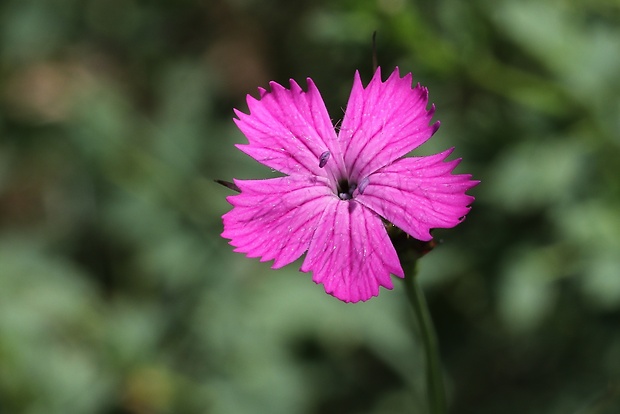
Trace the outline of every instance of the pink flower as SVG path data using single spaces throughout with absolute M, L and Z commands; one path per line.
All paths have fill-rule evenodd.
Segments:
M 234 180 L 241 193 L 227 198 L 234 208 L 223 216 L 224 230 L 222 234 L 238 252 L 263 261 L 274 261 L 272 268 L 277 269 L 291 263 L 307 252 L 300 271 L 312 273 L 314 282 L 323 284 L 326 292 L 345 302 L 364 301 L 379 294 L 379 286 L 392 289 L 391 274 L 404 278 L 403 269 L 382 220 L 387 220 L 421 242 L 432 240 L 430 229 L 454 227 L 465 217 L 474 198 L 464 193 L 477 184 L 469 175 L 451 173 L 460 160 L 445 161 L 452 149 L 430 156 L 402 158 L 428 140 L 438 130 L 439 122 L 429 125 L 435 108 L 427 110 L 428 90 L 418 84 L 413 89 L 411 73 L 401 78 L 397 67 L 387 81 L 382 82 L 379 68 L 365 89 L 357 72 L 342 123 L 336 132 L 318 89 L 309 77 L 307 93 L 292 79 L 289 90 L 274 82 L 270 83 L 271 91 L 259 88 L 260 98 L 247 97 L 250 115 L 235 110 L 237 125 L 250 142 L 236 147 L 261 163 L 286 175 L 282 177 L 262 180 Z

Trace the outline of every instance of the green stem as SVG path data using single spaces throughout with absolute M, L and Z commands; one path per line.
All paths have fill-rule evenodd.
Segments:
M 426 382 L 429 410 L 430 414 L 443 414 L 447 413 L 446 406 L 445 393 L 440 359 L 438 347 L 438 343 L 429 310 L 422 290 L 419 285 L 415 272 L 405 278 L 405 282 L 407 295 L 414 312 L 417 324 L 418 324 L 424 347 L 426 363 Z

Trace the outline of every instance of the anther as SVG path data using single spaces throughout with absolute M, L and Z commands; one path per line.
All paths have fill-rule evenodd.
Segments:
M 369 183 L 369 179 L 370 178 L 366 177 L 361 180 L 361 181 L 358 188 L 358 192 L 362 195 Z
M 329 151 L 326 151 L 322 153 L 319 158 L 319 168 L 323 168 L 326 164 L 331 155 Z

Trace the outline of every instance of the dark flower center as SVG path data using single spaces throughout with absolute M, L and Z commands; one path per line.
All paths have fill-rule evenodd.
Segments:
M 339 198 L 342 200 L 349 200 L 353 198 L 353 193 L 357 187 L 357 183 L 349 183 L 349 181 L 345 179 L 341 179 L 338 183 L 337 193 Z

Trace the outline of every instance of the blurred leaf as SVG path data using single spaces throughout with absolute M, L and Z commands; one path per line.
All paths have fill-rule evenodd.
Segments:
M 508 211 L 519 212 L 526 212 L 536 208 L 543 208 L 550 204 L 555 204 L 570 201 L 574 190 L 580 183 L 585 165 L 587 152 L 581 142 L 573 139 L 561 139 L 555 140 L 539 139 L 524 141 L 509 149 L 497 159 L 494 173 L 480 190 L 488 192 L 488 197 Z
M 557 278 L 562 276 L 559 264 L 558 251 L 546 248 L 524 253 L 515 253 L 509 260 L 506 266 L 500 282 L 498 295 L 499 312 L 508 329 L 520 332 L 531 330 L 538 327 L 555 308 L 558 293 L 557 287 L 554 283 Z
M 78 270 L 64 260 L 52 257 L 40 251 L 21 246 L 17 240 L 3 239 L 0 251 L 0 363 L 0 386 L 3 390 L 3 407 L 13 412 L 34 413 L 62 413 L 68 410 L 77 413 L 91 413 L 105 401 L 109 393 L 112 379 L 107 368 L 101 365 L 102 314 L 94 290 Z

